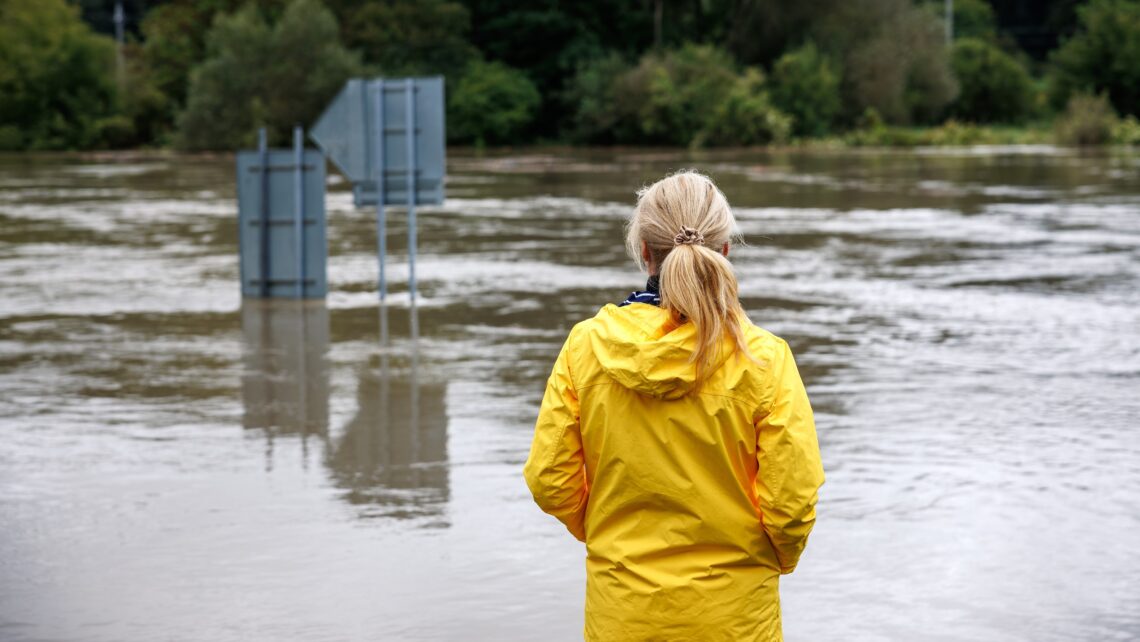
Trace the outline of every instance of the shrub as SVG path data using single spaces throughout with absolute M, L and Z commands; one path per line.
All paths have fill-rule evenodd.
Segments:
M 101 147 L 118 148 L 126 148 L 135 143 L 135 128 L 131 119 L 124 115 L 119 114 L 100 119 L 95 122 L 95 128 L 96 144 Z
M 1120 119 L 1112 131 L 1111 135 L 1111 139 L 1113 143 L 1124 145 L 1140 145 L 1140 121 L 1135 116 L 1129 115 L 1124 118 Z
M 746 145 L 785 141 L 790 133 L 792 119 L 773 105 L 768 94 L 763 73 L 754 68 L 738 73 L 731 58 L 725 51 L 709 46 L 688 45 L 680 49 L 645 54 L 636 66 L 631 67 L 615 54 L 580 68 L 565 95 L 567 102 L 576 106 L 573 118 L 574 137 L 578 140 L 635 144 L 700 145 Z
M 1114 129 L 1117 125 L 1118 119 L 1106 95 L 1074 94 L 1069 101 L 1065 111 L 1058 119 L 1055 125 L 1055 134 L 1059 143 L 1067 145 L 1077 145 L 1082 146 L 1103 144 L 1111 140 Z
M 538 91 L 525 74 L 501 63 L 477 61 L 471 64 L 464 75 L 458 81 L 449 101 L 449 138 L 458 142 L 472 142 L 479 146 L 489 143 L 513 142 L 526 126 L 530 124 L 541 101 Z
M 679 50 L 647 54 L 636 67 L 618 79 L 615 88 L 615 106 L 620 120 L 634 120 L 619 130 L 623 133 L 632 132 L 638 139 L 618 141 L 680 145 L 689 145 L 705 127 L 709 117 L 724 100 L 735 84 L 737 76 L 731 57 L 722 50 L 707 46 L 687 45 Z
M 829 132 L 840 109 L 839 76 L 832 62 L 820 52 L 814 43 L 809 42 L 796 50 L 786 53 L 773 64 L 771 83 L 771 97 L 773 105 L 794 118 L 794 133 L 800 136 L 824 136 Z
M 1064 42 L 1052 55 L 1053 71 L 1053 97 L 1055 105 L 1060 105 L 1074 93 L 1105 92 L 1113 105 L 1122 114 L 1140 115 L 1140 37 L 1140 3 L 1135 0 L 1094 0 L 1077 8 L 1079 28 L 1076 34 Z
M 973 122 L 1018 122 L 1024 119 L 1032 108 L 1033 86 L 1029 74 L 1019 62 L 993 45 L 978 39 L 968 38 L 954 42 L 951 63 L 960 88 L 959 95 L 950 108 L 952 115 Z
M 711 115 L 705 126 L 693 142 L 698 145 L 751 145 L 786 142 L 791 133 L 794 119 L 773 106 L 766 90 L 763 74 L 758 69 L 750 68 L 735 82 L 732 89 Z
M 5 0 L 0 3 L 0 121 L 3 125 L 0 146 L 9 149 L 66 149 L 85 148 L 97 144 L 99 136 L 98 120 L 112 115 L 115 107 L 116 91 L 113 78 L 114 46 L 110 39 L 96 34 L 80 20 L 78 8 L 64 0 Z
M 968 123 L 964 123 L 951 119 L 940 125 L 925 132 L 923 144 L 944 146 L 949 145 L 973 145 L 991 142 L 986 132 L 975 125 Z
M 253 144 L 257 127 L 262 124 L 268 128 L 271 143 L 281 144 L 290 140 L 294 124 L 310 125 L 346 80 L 360 70 L 359 59 L 339 43 L 337 21 L 319 0 L 292 0 L 275 26 L 270 26 L 252 4 L 238 13 L 218 18 L 208 34 L 208 58 L 192 72 L 186 108 L 179 120 L 178 145 L 187 149 L 227 149 Z

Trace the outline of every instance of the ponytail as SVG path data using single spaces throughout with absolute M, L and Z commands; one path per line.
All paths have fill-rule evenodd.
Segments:
M 738 299 L 738 285 L 730 263 L 725 256 L 705 246 L 687 244 L 678 246 L 664 257 L 660 267 L 661 305 L 672 314 L 676 321 L 693 323 L 698 342 L 690 360 L 697 365 L 697 380 L 702 380 L 714 369 L 721 359 L 726 334 L 733 340 L 732 351 L 750 356 L 743 334 L 740 317 L 744 314 Z
M 641 247 L 644 242 L 659 270 L 662 308 L 670 312 L 677 323 L 693 323 L 697 339 L 690 361 L 696 364 L 698 381 L 703 381 L 723 359 L 726 337 L 732 341 L 728 349 L 753 361 L 744 337 L 741 321 L 747 319 L 738 299 L 738 286 L 731 264 L 721 251 L 731 242 L 736 223 L 725 198 L 708 177 L 686 170 L 667 177 L 642 190 L 627 235 L 627 248 L 638 263 L 642 263 Z

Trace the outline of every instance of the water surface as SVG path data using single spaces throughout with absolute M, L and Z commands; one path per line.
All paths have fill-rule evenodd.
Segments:
M 733 202 L 748 245 L 733 251 L 744 304 L 754 321 L 791 342 L 814 404 L 827 475 L 816 529 L 801 565 L 782 587 L 786 636 L 792 640 L 1128 640 L 1140 634 L 1140 154 L 1083 154 L 1051 147 L 905 151 L 800 153 L 544 150 L 518 155 L 452 153 L 447 204 L 420 211 L 419 306 L 408 309 L 403 213 L 391 214 L 392 347 L 379 346 L 373 214 L 354 210 L 345 184 L 334 180 L 329 197 L 330 294 L 326 304 L 241 302 L 238 286 L 233 168 L 230 158 L 7 156 L 0 166 L 0 640 L 568 640 L 580 637 L 584 582 L 582 546 L 532 504 L 520 476 L 546 374 L 570 326 L 643 283 L 621 250 L 622 227 L 637 187 L 681 167 L 710 172 Z M 419 340 L 409 339 L 412 313 L 418 316 Z

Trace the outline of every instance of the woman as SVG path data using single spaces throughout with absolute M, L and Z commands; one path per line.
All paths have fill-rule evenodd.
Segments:
M 621 306 L 609 305 L 571 330 L 549 377 L 524 475 L 537 503 L 587 545 L 586 639 L 591 641 L 676 640 L 782 640 L 778 576 L 793 572 L 814 522 L 817 490 L 824 481 L 811 409 L 788 344 L 748 321 L 738 301 L 737 284 L 727 257 L 736 222 L 724 196 L 705 175 L 682 171 L 641 190 L 626 238 L 629 252 L 650 274 L 647 291 L 634 293 Z

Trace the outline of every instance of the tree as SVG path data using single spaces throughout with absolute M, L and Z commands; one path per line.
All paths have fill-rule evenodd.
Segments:
M 345 9 L 347 14 L 342 20 L 342 29 L 346 45 L 362 52 L 365 62 L 377 65 L 383 75 L 442 74 L 454 79 L 462 74 L 468 62 L 480 54 L 466 39 L 470 28 L 470 16 L 464 5 L 444 0 L 398 0 L 393 2 L 368 2 Z
M 290 131 L 295 124 L 310 125 L 348 78 L 360 71 L 360 58 L 340 45 L 336 20 L 330 11 L 318 0 L 292 0 L 275 25 L 270 25 L 256 7 L 251 5 L 234 14 L 220 17 L 207 36 L 207 59 L 192 71 L 187 106 L 179 120 L 179 145 L 186 149 L 229 149 L 253 143 L 256 129 L 261 124 L 268 128 L 271 141 L 284 142 L 290 140 Z
M 1087 4 L 1078 8 L 1079 26 L 1077 33 L 1063 44 L 1051 57 L 1053 68 L 1053 97 L 1055 104 L 1064 104 L 1073 93 L 1105 93 L 1117 111 L 1123 114 L 1140 115 L 1140 47 L 1140 0 L 1093 0 Z
M 814 43 L 810 42 L 781 56 L 773 66 L 771 81 L 771 98 L 775 106 L 793 117 L 795 133 L 800 136 L 821 136 L 827 134 L 840 110 L 840 76 L 832 62 L 820 52 Z
M 1071 35 L 1077 22 L 1076 7 L 1088 0 L 988 0 L 994 11 L 997 26 L 1001 31 L 1014 39 L 1018 49 L 1025 51 L 1033 61 L 1045 61 L 1049 53 L 1058 46 L 1059 40 Z
M 449 102 L 449 137 L 460 142 L 472 142 L 481 147 L 487 143 L 513 143 L 526 126 L 530 124 L 541 101 L 539 92 L 523 73 L 498 62 L 474 61 L 467 72 L 458 82 Z
M 99 143 L 104 122 L 114 113 L 116 96 L 113 77 L 114 61 L 114 44 L 110 39 L 96 34 L 80 20 L 78 10 L 64 0 L 0 0 L 0 149 L 70 149 L 91 147 Z
M 784 52 L 804 40 L 823 15 L 833 10 L 840 0 L 820 0 L 816 2 L 804 2 L 800 0 L 739 0 L 732 11 L 727 40 L 727 48 L 743 64 L 769 65 Z
M 185 103 L 191 70 L 205 59 L 207 52 L 207 35 L 216 18 L 244 6 L 257 6 L 263 14 L 279 15 L 285 0 L 172 0 L 149 11 L 141 21 L 140 29 L 143 37 L 143 59 L 158 90 L 170 98 L 173 105 L 181 108 Z
M 842 62 L 840 88 L 843 108 L 841 115 L 849 124 L 870 107 L 889 122 L 902 124 L 935 120 L 957 91 L 949 65 L 943 25 L 938 15 L 910 0 L 820 0 L 813 2 L 798 0 L 740 0 L 736 4 L 728 39 L 728 47 L 742 63 L 768 65 L 789 49 L 809 40 L 814 41 L 829 59 Z
M 616 90 L 618 80 L 632 68 L 618 53 L 612 52 L 606 56 L 581 65 L 567 87 L 563 99 L 566 104 L 575 106 L 569 121 L 567 133 L 572 139 L 579 142 L 611 144 L 619 140 L 629 140 L 637 136 L 618 128 L 629 127 L 629 121 L 616 109 L 617 103 Z
M 938 17 L 908 0 L 846 0 L 819 14 L 811 29 L 814 38 L 834 59 L 843 61 L 843 78 L 841 86 L 848 120 L 852 120 L 869 108 L 875 109 L 888 123 L 934 122 L 958 91 L 950 68 L 943 27 Z
M 1029 74 L 1019 62 L 993 45 L 978 39 L 966 38 L 955 42 L 952 54 L 952 66 L 960 87 L 960 93 L 951 107 L 951 113 L 956 117 L 974 122 L 1018 122 L 1028 114 L 1032 105 L 1033 86 Z
M 974 38 L 984 40 L 993 40 L 997 34 L 995 12 L 987 0 L 953 0 L 953 33 L 955 40 L 967 38 Z

